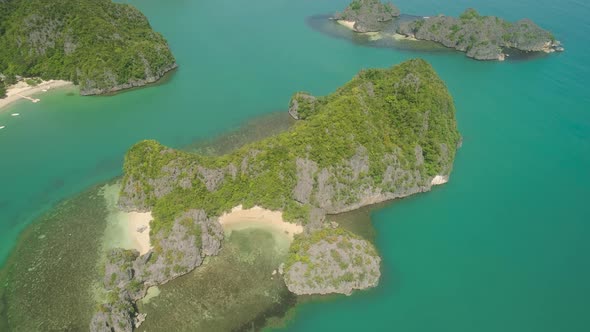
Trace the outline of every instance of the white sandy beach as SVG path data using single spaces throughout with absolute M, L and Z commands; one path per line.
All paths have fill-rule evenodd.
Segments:
M 28 99 L 32 102 L 36 102 L 40 101 L 39 99 L 30 97 L 35 94 L 48 91 L 48 90 L 57 88 L 62 87 L 72 86 L 74 84 L 68 81 L 58 80 L 48 80 L 50 81 L 45 81 L 35 86 L 30 86 L 25 81 L 21 81 L 14 85 L 7 87 L 7 97 L 0 100 L 0 112 L 8 105 L 23 98 Z
M 354 30 L 354 27 L 355 21 L 337 20 L 337 23 L 346 27 L 352 30 Z
M 431 185 L 435 186 L 436 185 L 441 185 L 447 183 L 449 179 L 448 176 L 436 175 L 431 182 Z
M 109 215 L 107 221 L 107 227 L 105 231 L 104 242 L 105 249 L 117 248 L 132 249 L 138 250 L 141 255 L 145 254 L 152 248 L 150 244 L 150 222 L 153 218 L 150 212 L 143 213 L 135 212 L 126 213 L 119 210 L 117 206 L 117 202 L 119 195 L 120 185 L 105 185 L 103 195 L 106 201 L 109 211 Z
M 408 36 L 396 33 L 391 36 L 396 40 L 400 41 L 403 40 L 413 41 L 417 41 L 419 40 L 414 37 Z
M 226 213 L 219 217 L 219 221 L 226 232 L 230 232 L 233 230 L 238 230 L 255 227 L 271 229 L 282 233 L 288 236 L 291 241 L 295 234 L 303 233 L 303 226 L 292 223 L 285 222 L 282 217 L 282 212 L 276 211 L 272 211 L 256 206 L 250 209 L 243 209 L 242 205 L 239 205 L 230 212 Z
M 151 212 L 144 213 L 134 212 L 128 213 L 123 213 L 127 220 L 127 234 L 134 249 L 138 250 L 141 256 L 146 253 L 152 249 L 150 242 L 150 222 L 153 218 Z

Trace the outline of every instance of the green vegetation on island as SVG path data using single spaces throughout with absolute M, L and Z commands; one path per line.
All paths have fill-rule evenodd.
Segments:
M 458 18 L 440 16 L 420 19 L 416 21 L 403 23 L 398 28 L 399 33 L 422 40 L 428 40 L 440 43 L 447 47 L 454 48 L 465 53 L 469 57 L 479 60 L 504 60 L 508 49 L 514 49 L 526 52 L 543 52 L 550 53 L 556 51 L 564 51 L 551 33 L 541 28 L 529 19 L 524 19 L 514 23 L 509 22 L 495 16 L 482 16 L 473 9 L 468 9 Z
M 380 31 L 385 26 L 386 22 L 390 22 L 393 18 L 400 15 L 399 9 L 389 2 L 384 4 L 379 1 L 381 0 L 355 0 L 341 13 L 336 13 L 333 19 L 354 22 L 354 30 L 358 32 L 369 32 Z
M 541 28 L 530 19 L 522 19 L 513 24 L 498 17 L 480 15 L 475 9 L 468 9 L 458 18 L 441 15 L 433 17 L 421 17 L 405 15 L 403 19 L 392 19 L 400 15 L 399 10 L 389 3 L 384 4 L 377 0 L 354 0 L 342 13 L 336 13 L 332 19 L 355 22 L 350 28 L 357 32 L 377 32 L 385 34 L 399 34 L 413 39 L 437 42 L 450 48 L 465 52 L 467 56 L 479 60 L 504 60 L 511 50 L 523 52 L 540 52 L 551 53 L 557 51 L 564 51 L 564 49 L 551 33 Z
M 363 70 L 344 86 L 328 96 L 316 97 L 303 93 L 294 94 L 288 112 L 299 120 L 286 131 L 246 145 L 221 156 L 196 154 L 168 148 L 153 140 L 142 141 L 131 148 L 125 157 L 124 176 L 118 204 L 124 211 L 151 211 L 154 219 L 150 224 L 150 238 L 153 249 L 139 257 L 137 252 L 113 251 L 105 267 L 104 286 L 109 295 L 99 307 L 91 322 L 91 331 L 101 331 L 105 326 L 112 331 L 130 331 L 141 323 L 146 316 L 137 313 L 135 302 L 145 294 L 147 287 L 166 283 L 199 267 L 207 256 L 217 256 L 222 249 L 223 234 L 218 217 L 240 204 L 245 209 L 256 206 L 283 213 L 283 219 L 304 225 L 304 233 L 293 242 L 286 269 L 282 263 L 277 274 L 293 294 L 351 293 L 355 289 L 373 287 L 378 283 L 380 258 L 370 243 L 325 221 L 326 215 L 350 211 L 371 204 L 427 191 L 448 179 L 460 138 L 456 125 L 453 101 L 444 84 L 429 64 L 422 60 L 411 60 L 391 68 Z M 322 251 L 330 252 L 330 256 L 317 255 Z
M 153 31 L 147 19 L 141 12 L 131 5 L 114 3 L 110 0 L 56 0 L 52 1 L 34 0 L 0 0 L 0 76 L 6 85 L 13 83 L 16 77 L 39 77 L 43 79 L 59 79 L 71 81 L 80 85 L 80 92 L 84 95 L 106 93 L 143 85 L 154 82 L 177 65 L 165 39 L 158 33 Z
M 307 234 L 297 235 L 291 246 L 288 259 L 285 268 L 285 282 L 290 291 L 296 294 L 317 294 L 336 293 L 351 294 L 354 289 L 364 289 L 376 286 L 380 276 L 380 258 L 374 246 L 369 242 L 341 228 L 327 228 Z
M 4 82 L 0 80 L 0 99 L 6 97 L 6 87 Z
M 383 70 L 375 69 L 363 70 L 351 81 L 329 96 L 315 98 L 315 111 L 286 132 L 245 146 L 232 153 L 217 157 L 194 154 L 168 148 L 155 141 L 143 141 L 131 148 L 125 157 L 123 187 L 119 204 L 127 210 L 152 210 L 155 219 L 152 223 L 152 234 L 169 230 L 177 217 L 189 209 L 202 209 L 210 216 L 218 216 L 241 203 L 246 208 L 256 205 L 272 210 L 282 210 L 286 220 L 305 224 L 311 221 L 310 212 L 318 208 L 327 213 L 337 213 L 355 209 L 365 202 L 377 202 L 428 190 L 434 177 L 449 175 L 459 138 L 455 123 L 453 102 L 444 84 L 437 76 L 432 67 L 422 60 L 412 60 L 392 68 Z

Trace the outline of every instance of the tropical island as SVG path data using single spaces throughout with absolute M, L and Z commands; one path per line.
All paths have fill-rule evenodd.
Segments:
M 0 0 L 0 99 L 6 95 L 8 87 L 26 78 L 36 78 L 44 81 L 53 80 L 67 81 L 80 86 L 81 95 L 94 95 L 114 92 L 155 82 L 177 65 L 165 39 L 158 33 L 153 31 L 147 19 L 141 12 L 131 5 L 114 3 L 110 0 L 84 1 L 64 0 L 49 1 L 34 0 Z
M 408 40 L 417 40 L 432 41 L 465 53 L 468 57 L 478 60 L 497 60 L 502 61 L 513 52 L 528 53 L 534 53 L 543 52 L 548 53 L 565 51 L 561 44 L 550 32 L 543 29 L 529 19 L 523 19 L 513 23 L 494 16 L 482 16 L 474 9 L 468 9 L 458 18 L 442 15 L 431 17 L 406 16 L 404 20 L 393 20 L 393 17 L 400 16 L 399 11 L 391 3 L 383 4 L 378 0 L 355 0 L 341 13 L 337 13 L 331 18 L 356 32 L 363 33 L 380 33 L 389 34 L 394 38 L 402 37 Z
M 136 302 L 145 296 L 150 286 L 161 285 L 190 272 L 225 249 L 223 231 L 229 224 L 252 222 L 260 216 L 292 238 L 287 259 L 272 273 L 281 278 L 291 292 L 298 295 L 335 293 L 350 294 L 355 290 L 377 286 L 380 275 L 380 256 L 370 242 L 326 220 L 326 216 L 354 210 L 364 206 L 428 191 L 434 186 L 448 181 L 456 151 L 461 141 L 456 125 L 454 103 L 445 85 L 429 64 L 422 60 L 411 60 L 388 69 L 364 69 L 349 82 L 328 96 L 318 97 L 302 92 L 294 94 L 288 111 L 298 121 L 287 131 L 246 145 L 225 155 L 211 156 L 171 149 L 153 140 L 139 142 L 125 155 L 124 172 L 118 205 L 121 210 L 147 217 L 137 230 L 147 242 L 142 251 L 114 249 L 109 252 L 103 271 L 103 296 L 90 325 L 91 331 L 131 331 L 145 320 L 145 315 L 138 313 Z

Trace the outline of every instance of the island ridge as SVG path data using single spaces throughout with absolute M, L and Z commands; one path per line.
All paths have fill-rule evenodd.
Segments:
M 107 301 L 101 304 L 91 323 L 91 331 L 102 331 L 105 327 L 117 331 L 130 331 L 145 319 L 133 304 L 144 296 L 148 287 L 165 283 L 200 266 L 207 256 L 217 255 L 223 248 L 223 233 L 219 218 L 227 212 L 256 207 L 282 213 L 282 222 L 291 222 L 303 227 L 303 232 L 295 236 L 287 261 L 276 268 L 290 290 L 296 294 L 350 293 L 354 290 L 376 286 L 380 275 L 380 259 L 374 246 L 368 241 L 325 221 L 325 216 L 353 210 L 367 205 L 428 191 L 435 185 L 444 183 L 449 179 L 455 154 L 461 140 L 456 126 L 454 105 L 446 87 L 429 64 L 422 60 L 410 60 L 389 69 L 365 69 L 334 93 L 324 97 L 314 97 L 306 93 L 296 93 L 290 104 L 290 113 L 300 120 L 288 131 L 247 145 L 226 155 L 214 156 L 194 154 L 168 148 L 153 140 L 143 141 L 132 147 L 126 155 L 119 205 L 124 211 L 151 212 L 150 238 L 153 249 L 141 256 L 134 250 L 116 249 L 109 253 L 103 282 Z

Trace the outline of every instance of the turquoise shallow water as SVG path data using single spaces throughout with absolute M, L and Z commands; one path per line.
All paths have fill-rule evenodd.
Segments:
M 155 138 L 176 147 L 225 132 L 257 116 L 285 109 L 291 94 L 302 89 L 318 95 L 329 93 L 351 78 L 361 68 L 390 66 L 415 56 L 428 59 L 446 82 L 456 101 L 458 123 L 464 139 L 450 183 L 427 194 L 396 202 L 374 213 L 373 222 L 377 230 L 376 240 L 383 259 L 383 279 L 377 289 L 326 302 L 312 302 L 299 306 L 285 331 L 351 330 L 456 331 L 586 331 L 590 323 L 590 241 L 590 214 L 587 203 L 590 195 L 590 95 L 587 85 L 590 69 L 587 62 L 590 51 L 590 5 L 582 1 L 437 1 L 433 0 L 395 1 L 403 12 L 428 15 L 436 13 L 458 14 L 467 6 L 512 20 L 527 16 L 553 32 L 566 46 L 566 53 L 528 61 L 492 63 L 471 61 L 459 53 L 429 53 L 371 48 L 323 35 L 305 24 L 307 17 L 345 7 L 346 0 L 313 1 L 257 0 L 245 3 L 234 0 L 209 1 L 130 1 L 144 11 L 156 29 L 167 37 L 181 67 L 166 84 L 107 97 L 81 97 L 62 91 L 42 96 L 41 104 L 19 103 L 0 115 L 0 152 L 0 261 L 4 260 L 18 239 L 18 234 L 37 216 L 64 198 L 119 174 L 124 152 L 130 145 L 143 138 Z M 12 118 L 10 112 L 21 112 L 21 117 Z

